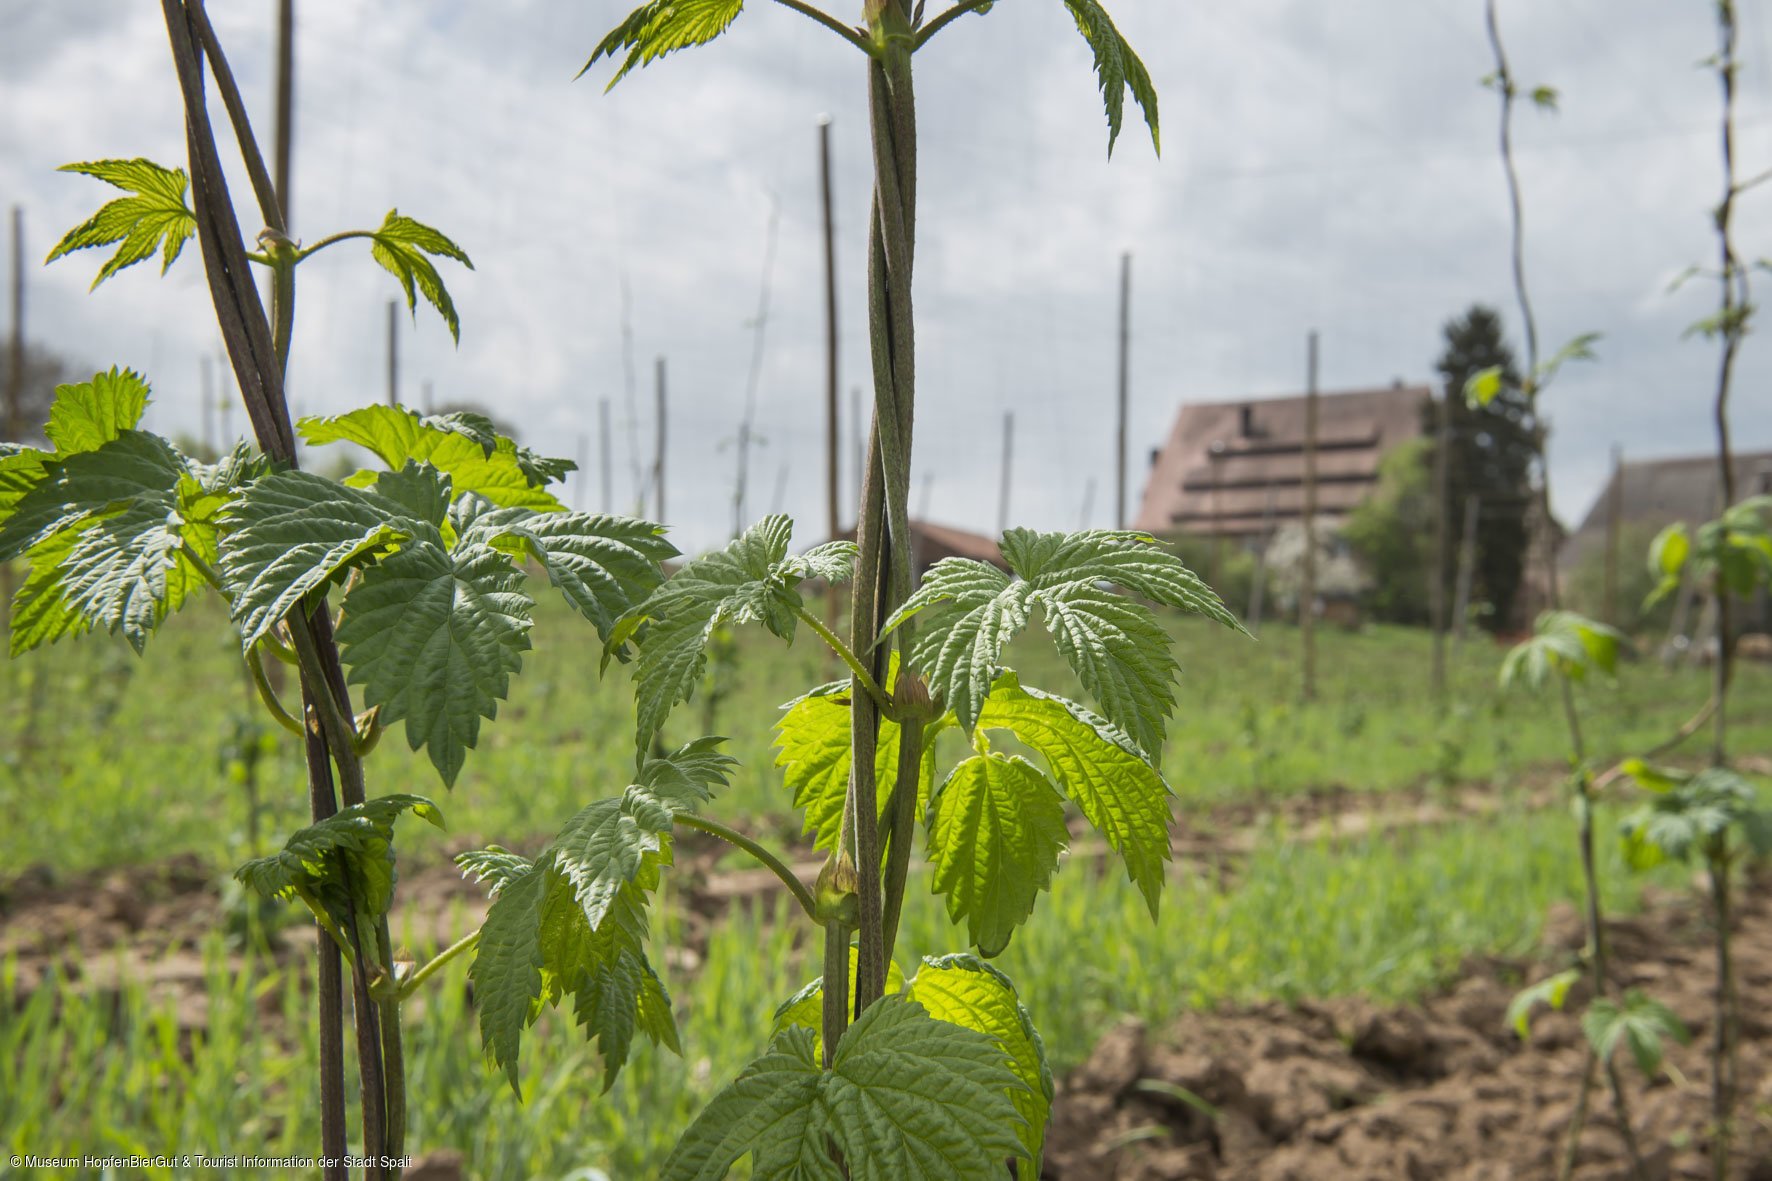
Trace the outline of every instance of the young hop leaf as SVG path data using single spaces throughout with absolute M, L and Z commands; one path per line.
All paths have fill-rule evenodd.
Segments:
M 1011 1093 L 1011 1099 L 1023 1122 L 1017 1131 L 1029 1169 L 1023 1176 L 1039 1175 L 1045 1131 L 1056 1091 L 1042 1040 L 1008 976 L 973 956 L 962 954 L 924 959 L 916 976 L 905 986 L 904 995 L 924 1006 L 932 1017 L 992 1036 L 1006 1053 L 1023 1089 Z
M 346 596 L 337 639 L 352 682 L 365 685 L 365 701 L 380 709 L 384 726 L 404 719 L 410 748 L 424 748 L 446 783 L 452 786 L 477 739 L 481 717 L 493 719 L 529 644 L 533 602 L 524 591 L 524 575 L 508 555 L 490 545 L 482 532 L 469 532 L 484 501 L 469 496 L 451 506 L 450 517 L 459 541 L 447 551 L 433 529 L 418 533 L 398 552 L 368 567 Z
M 148 160 L 139 158 L 130 160 L 108 160 L 67 164 L 59 170 L 92 176 L 132 195 L 105 203 L 93 216 L 67 233 L 46 258 L 46 264 L 77 250 L 122 243 L 105 263 L 91 285 L 92 289 L 122 270 L 161 252 L 163 275 L 180 254 L 185 242 L 195 234 L 195 215 L 186 205 L 187 175 L 182 169 L 166 169 Z
M 247 862 L 235 871 L 236 879 L 263 898 L 301 898 L 344 949 L 366 958 L 369 965 L 385 970 L 378 957 L 377 923 L 390 909 L 397 876 L 392 841 L 395 822 L 406 810 L 443 829 L 442 815 L 432 802 L 420 796 L 397 794 L 364 801 L 292 834 L 281 853 Z
M 1655 767 L 1638 760 L 1627 760 L 1623 767 L 1634 780 L 1653 795 L 1628 813 L 1619 821 L 1626 857 L 1634 869 L 1648 869 L 1669 860 L 1686 861 L 1696 849 L 1710 856 L 1731 829 L 1738 829 L 1758 855 L 1772 854 L 1772 811 L 1762 807 L 1755 787 L 1738 773 L 1726 768 L 1711 768 L 1692 774 L 1668 768 Z
M 1024 1088 L 997 1041 L 983 1033 L 931 1017 L 922 1004 L 903 996 L 887 996 L 869 1006 L 839 1041 L 830 1071 L 821 1071 L 810 1030 L 788 1028 L 697 1116 L 660 1172 L 665 1181 L 717 1181 L 748 1153 L 754 1176 L 838 1180 L 846 1175 L 829 1154 L 828 1144 L 841 1156 L 851 1181 L 966 1181 L 995 1174 L 1022 1149 L 1014 1131 L 1022 1121 L 1010 1097 Z
M 208 468 L 193 464 L 158 436 L 135 430 L 149 396 L 146 384 L 133 372 L 113 370 L 83 384 L 59 386 L 46 433 L 56 450 L 10 448 L 0 455 L 0 562 L 26 556 L 32 570 L 15 598 L 10 650 L 14 654 L 99 626 L 121 634 L 139 653 L 158 624 L 206 582 L 199 562 L 211 562 L 216 552 L 216 513 L 257 470 L 237 463 Z
M 1054 780 L 1122 859 L 1128 876 L 1144 897 L 1154 920 L 1157 916 L 1170 848 L 1170 790 L 1163 778 L 1122 731 L 1076 703 L 1021 686 L 1014 672 L 1000 676 L 979 716 L 979 728 L 1008 732 L 1046 761 Z
M 1467 378 L 1464 388 L 1464 396 L 1468 405 L 1475 408 L 1488 406 L 1502 392 L 1504 372 L 1502 366 L 1490 366 L 1475 372 Z
M 424 526 L 408 517 L 401 503 L 303 471 L 280 471 L 256 482 L 223 516 L 226 541 L 221 558 L 221 573 L 233 596 L 233 616 L 247 650 L 269 633 L 310 593 L 330 582 L 344 571 L 407 540 Z
M 545 459 L 493 432 L 489 421 L 484 432 L 465 425 L 479 416 L 451 415 L 427 417 L 405 409 L 377 404 L 336 416 L 303 418 L 296 426 L 309 446 L 343 441 L 356 444 L 374 453 L 390 470 L 399 471 L 410 462 L 429 463 L 450 477 L 454 495 L 476 494 L 501 507 L 517 507 L 540 511 L 563 510 L 564 506 L 544 487 L 577 467 L 571 461 Z M 361 471 L 346 480 L 355 488 L 374 485 L 380 473 Z
M 518 1061 L 522 1031 L 536 1020 L 543 1004 L 554 1005 L 570 994 L 578 1024 L 599 1043 L 606 1091 L 626 1062 L 635 1031 L 677 1052 L 680 1047 L 668 996 L 645 955 L 647 895 L 658 888 L 661 867 L 670 863 L 670 833 L 676 814 L 693 810 L 726 782 L 734 760 L 716 751 L 721 739 L 704 737 L 664 757 L 645 760 L 633 784 L 618 798 L 599 800 L 580 811 L 532 863 L 495 848 L 458 858 L 464 870 L 490 883 L 494 894 L 471 972 L 476 991 L 483 1042 L 490 1057 L 518 1090 Z
M 1108 13 L 1097 0 L 1063 0 L 1081 34 L 1093 53 L 1095 69 L 1106 108 L 1109 126 L 1109 155 L 1122 128 L 1125 92 L 1129 90 L 1142 111 L 1155 149 L 1160 153 L 1158 98 L 1147 69 L 1117 28 Z
M 1521 685 L 1533 690 L 1541 688 L 1553 672 L 1572 681 L 1582 680 L 1588 672 L 1599 672 L 1609 677 L 1614 676 L 1621 646 L 1627 642 L 1622 634 L 1608 626 L 1568 611 L 1545 611 L 1536 620 L 1534 635 L 1511 649 L 1504 660 L 1500 673 L 1500 683 L 1505 688 Z
M 1173 700 L 1178 667 L 1157 617 L 1138 598 L 1205 615 L 1239 631 L 1243 629 L 1213 591 L 1147 533 L 1094 530 L 1067 535 L 1015 529 L 1004 534 L 1002 552 L 1016 579 L 985 563 L 963 558 L 946 558 L 932 567 L 920 589 L 884 624 L 887 633 L 912 616 L 925 615 L 909 658 L 970 733 L 999 670 L 1002 649 L 1038 607 L 1059 649 L 1109 720 L 1126 732 L 1144 753 L 1160 751 Z M 1118 585 L 1131 595 L 1114 594 L 1105 584 Z
M 851 761 L 851 684 L 846 681 L 825 685 L 784 706 L 784 715 L 776 724 L 776 766 L 784 768 L 784 783 L 793 793 L 793 805 L 803 813 L 803 831 L 814 836 L 814 848 L 824 851 L 834 849 L 841 827 Z M 879 813 L 883 816 L 895 783 L 900 737 L 900 725 L 891 719 L 881 719 L 876 750 L 876 783 Z M 934 776 L 934 744 L 924 743 L 918 803 L 919 814 L 929 795 Z M 889 682 L 895 679 L 896 663 L 888 673 Z
M 707 647 L 715 630 L 725 624 L 761 623 L 774 635 L 791 642 L 803 603 L 796 587 L 814 574 L 833 582 L 846 578 L 854 560 L 855 545 L 847 542 L 828 543 L 798 557 L 788 557 L 793 522 L 786 516 L 771 514 L 724 548 L 694 559 L 649 596 L 620 617 L 606 640 L 606 657 L 638 635 L 640 649 L 636 690 L 637 716 L 636 744 L 643 750 L 677 704 L 688 700 L 703 677 Z
M 582 75 L 603 58 L 614 59 L 625 54 L 623 62 L 606 87 L 606 93 L 631 71 L 676 50 L 708 43 L 724 32 L 742 11 L 744 0 L 650 0 L 634 11 L 600 42 L 578 76 Z
M 1062 797 L 1036 766 L 1021 758 L 990 752 L 964 760 L 949 775 L 930 800 L 928 818 L 929 850 L 934 869 L 932 889 L 946 896 L 949 919 L 967 922 L 969 941 L 987 958 L 1005 949 L 1015 928 L 1028 918 L 1040 891 L 1047 889 L 1068 841 Z
M 812 980 L 776 1009 L 771 1032 L 772 1037 L 789 1028 L 800 1027 L 813 1032 L 815 1057 L 822 1061 L 822 1036 L 821 1017 L 823 993 L 823 976 Z M 893 995 L 903 990 L 906 981 L 897 961 L 888 961 L 884 995 Z M 849 950 L 849 996 L 854 996 L 859 965 L 859 946 L 852 943 Z
M 399 214 L 396 209 L 389 211 L 380 227 L 369 234 L 372 241 L 371 253 L 374 260 L 397 279 L 405 295 L 410 310 L 416 318 L 416 294 L 422 294 L 444 320 L 454 340 L 459 343 L 459 319 L 453 302 L 430 256 L 452 258 L 473 271 L 473 264 L 464 251 L 439 230 Z
M 1506 1022 L 1522 1040 L 1529 1038 L 1531 1016 L 1538 1005 L 1543 1004 L 1556 1011 L 1561 1011 L 1565 1005 L 1569 991 L 1582 975 L 1580 969 L 1569 969 L 1550 976 L 1519 992 L 1508 1005 L 1505 1016 Z
M 1622 1004 L 1609 997 L 1596 997 L 1581 1017 L 1582 1029 L 1601 1062 L 1610 1062 L 1621 1040 L 1628 1046 L 1636 1063 L 1645 1076 L 1652 1077 L 1659 1070 L 1663 1057 L 1663 1040 L 1670 1039 L 1686 1045 L 1691 1035 L 1672 1010 L 1634 988 L 1625 993 Z

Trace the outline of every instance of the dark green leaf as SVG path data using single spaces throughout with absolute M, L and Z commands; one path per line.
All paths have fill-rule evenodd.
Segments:
M 676 704 L 688 700 L 701 680 L 706 663 L 706 649 L 716 627 L 760 622 L 776 636 L 791 641 L 802 601 L 796 588 L 806 575 L 805 560 L 787 558 L 793 522 L 783 515 L 764 518 L 725 548 L 691 560 L 647 598 L 621 615 L 605 642 L 606 656 L 639 635 L 636 745 L 644 750 Z
M 1581 1020 L 1582 1028 L 1599 1059 L 1605 1063 L 1611 1060 L 1621 1040 L 1628 1046 L 1640 1070 L 1650 1078 L 1658 1071 L 1663 1057 L 1663 1039 L 1671 1039 L 1685 1045 L 1690 1039 L 1690 1034 L 1678 1018 L 1668 1007 L 1633 988 L 1625 993 L 1622 1004 L 1609 997 L 1598 997 L 1591 1001 Z
M 447 784 L 453 785 L 467 752 L 477 741 L 481 717 L 492 719 L 529 644 L 533 602 L 523 591 L 524 577 L 509 556 L 467 534 L 473 519 L 473 501 L 460 501 L 452 511 L 457 533 L 463 536 L 452 552 L 432 538 L 416 537 L 395 554 L 367 568 L 345 598 L 337 639 L 352 682 L 364 685 L 366 703 L 380 708 L 384 726 L 405 719 L 407 740 L 413 751 L 423 747 Z
M 427 528 L 406 515 L 404 506 L 373 493 L 356 490 L 306 471 L 281 471 L 257 481 L 225 513 L 226 544 L 222 554 L 222 574 L 234 594 L 233 615 L 247 649 L 269 632 L 309 594 L 352 565 L 359 565 Z
M 1125 91 L 1130 90 L 1134 100 L 1142 109 L 1155 149 L 1160 153 L 1158 100 L 1153 83 L 1145 67 L 1098 0 L 1065 0 L 1065 4 L 1093 54 L 1095 69 L 1108 116 L 1110 154 L 1122 127 Z
M 978 1031 L 932 1018 L 918 1002 L 899 996 L 878 1000 L 852 1025 L 838 1045 L 830 1072 L 819 1070 L 810 1031 L 792 1027 L 774 1038 L 769 1053 L 755 1062 L 709 1104 L 688 1129 L 660 1173 L 668 1181 L 710 1181 L 724 1176 L 741 1157 L 752 1154 L 754 1176 L 835 1179 L 843 1175 L 826 1155 L 827 1136 L 845 1162 L 851 1181 L 969 1181 L 994 1174 L 1022 1149 L 1013 1131 L 1021 1121 L 1010 1097 L 1023 1088 L 998 1041 Z
M 914 615 L 925 615 L 912 648 L 911 660 L 969 733 L 998 672 L 1002 648 L 1027 621 L 1033 608 L 1040 608 L 1056 644 L 1104 713 L 1145 752 L 1159 752 L 1173 706 L 1177 665 L 1160 624 L 1141 598 L 1203 615 L 1238 630 L 1242 628 L 1210 588 L 1146 533 L 1096 530 L 1067 535 L 1015 529 L 1005 533 L 1001 549 L 1018 582 L 985 563 L 952 557 L 933 566 L 920 589 L 885 623 L 887 632 Z M 1112 594 L 1109 584 L 1123 588 L 1137 598 Z

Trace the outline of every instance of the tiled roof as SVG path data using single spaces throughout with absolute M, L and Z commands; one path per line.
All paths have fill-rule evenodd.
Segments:
M 1183 405 L 1165 446 L 1154 454 L 1135 527 L 1151 532 L 1244 535 L 1264 532 L 1275 522 L 1302 517 L 1306 397 L 1284 397 Z M 1420 436 L 1422 405 L 1433 396 L 1429 386 L 1399 384 L 1384 388 L 1319 394 L 1316 467 L 1318 514 L 1332 522 L 1343 517 L 1374 488 L 1381 457 L 1403 441 Z

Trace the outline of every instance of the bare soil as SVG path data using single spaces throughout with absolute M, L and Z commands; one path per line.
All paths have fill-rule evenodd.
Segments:
M 1159 1032 L 1129 1021 L 1104 1035 L 1088 1060 L 1060 1083 L 1042 1176 L 1050 1181 L 1518 1181 L 1556 1177 L 1584 1070 L 1586 1045 L 1572 1012 L 1540 1014 L 1523 1042 L 1504 1021 L 1505 1009 L 1521 986 L 1567 963 L 1583 940 L 1575 911 L 1559 906 L 1551 913 L 1539 962 L 1472 961 L 1450 993 L 1410 1006 L 1380 1008 L 1359 999 L 1255 1006 L 1186 1015 Z M 1694 1036 L 1690 1046 L 1672 1046 L 1665 1071 L 1646 1080 L 1622 1053 L 1618 1064 L 1649 1179 L 1709 1178 L 1709 1064 L 1715 972 L 1710 930 L 1693 894 L 1657 896 L 1643 914 L 1609 924 L 1613 990 L 1639 988 L 1672 1007 Z M 1734 926 L 1741 1019 L 1739 1094 L 1731 1177 L 1772 1181 L 1772 880 L 1761 879 L 1744 892 Z M 1595 1090 L 1572 1176 L 1580 1181 L 1625 1181 L 1632 1175 L 1604 1080 Z M 1584 1007 L 1591 991 L 1582 984 L 1568 998 L 1569 1011 Z

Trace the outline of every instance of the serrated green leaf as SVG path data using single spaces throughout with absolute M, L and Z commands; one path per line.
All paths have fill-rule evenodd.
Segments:
M 150 398 L 150 388 L 138 373 L 113 367 L 110 371 L 96 373 L 89 382 L 57 386 L 44 436 L 54 445 L 58 457 L 94 450 L 115 439 L 124 431 L 137 428 Z
M 793 805 L 803 813 L 803 832 L 814 835 L 814 848 L 827 851 L 834 848 L 839 834 L 851 763 L 851 705 L 847 681 L 826 686 L 784 706 L 784 715 L 776 724 L 776 766 L 784 769 L 784 783 L 793 793 Z M 901 730 L 897 721 L 881 718 L 875 757 L 878 810 L 883 817 L 895 784 Z M 934 777 L 934 748 L 926 743 L 920 774 L 918 808 L 919 815 L 929 795 Z
M 422 294 L 444 320 L 454 340 L 459 343 L 459 318 L 452 300 L 430 256 L 451 258 L 472 270 L 474 265 L 464 251 L 444 234 L 429 226 L 399 214 L 396 209 L 389 211 L 380 227 L 370 233 L 372 258 L 397 279 L 404 293 L 409 309 L 416 316 L 416 295 Z
M 706 664 L 706 649 L 716 628 L 758 622 L 780 638 L 791 641 L 802 602 L 796 588 L 806 575 L 802 560 L 787 558 L 793 522 L 784 515 L 768 515 L 723 549 L 694 558 L 646 598 L 619 617 L 605 641 L 606 658 L 639 634 L 639 655 L 636 682 L 636 745 L 644 750 L 676 704 L 689 700 L 701 680 Z
M 984 563 L 951 557 L 934 565 L 922 585 L 883 626 L 888 632 L 913 615 L 925 616 L 909 658 L 969 733 L 998 672 L 1002 649 L 1038 607 L 1058 647 L 1109 720 L 1126 732 L 1143 752 L 1159 751 L 1173 705 L 1177 668 L 1166 634 L 1142 599 L 1206 616 L 1240 631 L 1242 627 L 1209 587 L 1146 533 L 1102 530 L 1063 534 L 1014 529 L 1004 535 L 1001 552 L 1019 581 Z M 1111 583 L 1138 597 L 1118 596 L 1103 588 Z
M 826 1117 L 818 1105 L 824 1076 L 811 1031 L 794 1027 L 773 1038 L 766 1053 L 752 1062 L 697 1115 L 661 1169 L 661 1181 L 720 1181 L 745 1154 L 754 1155 L 753 1175 L 807 1181 L 840 1181 L 844 1174 L 827 1155 L 819 1135 Z
M 0 527 L 4 526 L 15 511 L 19 501 L 47 477 L 46 465 L 52 457 L 50 453 L 38 449 L 12 444 L 0 444 Z
M 1568 969 L 1548 977 L 1517 993 L 1506 1008 L 1505 1021 L 1522 1040 L 1530 1037 L 1530 1019 L 1537 1006 L 1543 1004 L 1556 1011 L 1562 1011 L 1570 989 L 1582 977 L 1580 969 Z
M 1139 888 L 1154 919 L 1158 911 L 1166 863 L 1170 858 L 1168 785 L 1123 732 L 1076 703 L 1021 686 L 1014 673 L 1005 673 L 997 682 L 979 717 L 981 729 L 1006 731 L 1046 760 L 1054 780 L 1123 859 L 1129 879 Z
M 0 561 L 10 560 L 52 534 L 110 512 L 120 511 L 145 497 L 171 497 L 188 470 L 181 456 L 159 437 L 144 432 L 127 431 L 98 448 L 59 458 L 46 458 L 39 452 L 39 475 L 0 521 Z M 14 459 L 20 472 L 31 465 Z
M 852 1181 L 965 1181 L 993 1175 L 1022 1150 L 1014 1132 L 1021 1119 L 1009 1097 L 1023 1088 L 997 1041 L 978 1031 L 932 1018 L 918 1002 L 898 995 L 874 1002 L 850 1028 L 838 1045 L 830 1071 L 820 1071 L 810 1031 L 789 1028 L 694 1120 L 661 1171 L 667 1181 L 714 1181 L 749 1153 L 755 1176 L 833 1179 L 843 1176 L 825 1152 L 827 1136 L 841 1156 Z
M 184 488 L 191 483 L 187 461 L 156 435 L 121 429 L 114 438 L 62 458 L 14 453 L 6 458 L 10 504 L 0 505 L 0 562 L 26 553 L 33 569 L 14 601 L 18 614 L 9 645 L 14 654 L 99 625 L 122 635 L 139 652 L 169 611 L 178 608 L 201 579 L 182 550 L 187 530 L 201 549 L 213 540 L 213 530 L 201 523 L 190 525 L 181 514 Z
M 58 170 L 92 176 L 132 195 L 107 202 L 93 216 L 65 234 L 45 260 L 46 264 L 76 250 L 121 243 L 117 251 L 106 261 L 91 285 L 93 289 L 121 270 L 162 252 L 164 273 L 178 257 L 185 242 L 196 232 L 195 216 L 185 203 L 187 177 L 183 169 L 166 169 L 144 158 L 128 160 L 105 160 L 64 165 Z
M 446 783 L 452 786 L 465 760 L 465 751 L 476 744 L 481 718 L 493 719 L 529 644 L 533 602 L 523 591 L 524 577 L 507 554 L 464 536 L 453 551 L 445 551 L 437 540 L 416 536 L 395 554 L 367 568 L 345 598 L 337 639 L 352 682 L 363 684 L 366 703 L 380 709 L 384 726 L 404 719 L 410 749 L 424 749 Z M 458 517 L 457 533 L 466 531 Z
M 803 1027 L 812 1033 L 815 1056 L 822 1060 L 822 1026 L 823 976 L 815 978 L 776 1008 L 773 1018 L 772 1037 L 790 1028 Z M 894 995 L 906 986 L 903 973 L 896 961 L 888 961 L 884 995 Z M 849 951 L 849 996 L 855 996 L 859 959 L 859 946 L 852 942 Z
M 1668 781 L 1649 801 L 1629 811 L 1619 822 L 1627 860 L 1636 870 L 1648 869 L 1668 860 L 1686 860 L 1695 851 L 1705 851 L 1737 825 L 1752 837 L 1765 818 L 1756 789 L 1747 779 L 1727 768 L 1710 768 L 1689 776 L 1649 767 L 1643 772 L 1650 783 Z M 1637 771 L 1627 768 L 1636 779 Z
M 905 994 L 925 1007 L 932 1017 L 992 1036 L 1009 1057 L 1010 1064 L 1025 1089 L 1010 1096 L 1023 1123 L 1018 1132 L 1030 1176 L 1039 1176 L 1045 1134 L 1055 1093 L 1054 1081 L 1041 1038 L 1010 979 L 994 967 L 970 955 L 964 954 L 925 959 L 915 978 L 905 988 Z
M 1685 1045 L 1690 1039 L 1690 1034 L 1672 1010 L 1638 990 L 1626 991 L 1622 1003 L 1607 997 L 1595 997 L 1581 1017 L 1582 1029 L 1601 1062 L 1609 1062 L 1621 1041 L 1626 1043 L 1643 1075 L 1652 1077 L 1659 1069 L 1663 1056 L 1663 1039 L 1671 1039 Z
M 457 858 L 465 870 L 488 882 L 494 895 L 471 974 L 475 983 L 484 1048 L 517 1090 L 520 1035 L 546 1005 L 571 995 L 577 1020 L 603 1056 L 606 1091 L 627 1059 L 635 1031 L 675 1051 L 679 1047 L 669 999 L 645 957 L 647 895 L 658 888 L 661 867 L 670 861 L 670 831 L 677 813 L 691 811 L 727 780 L 734 760 L 715 749 L 722 739 L 703 738 L 662 757 L 647 758 L 622 796 L 597 801 L 580 810 L 532 863 L 496 848 Z
M 617 620 L 664 581 L 660 563 L 679 553 L 663 536 L 665 527 L 629 517 L 575 513 L 531 513 L 523 509 L 502 509 L 481 515 L 479 525 L 487 534 L 516 540 L 516 551 L 539 562 L 551 582 L 607 641 Z
M 1109 15 L 1097 0 L 1065 0 L 1065 4 L 1094 56 L 1095 69 L 1108 116 L 1110 156 L 1122 126 L 1125 91 L 1130 90 L 1134 100 L 1141 108 L 1155 148 L 1160 156 L 1158 98 L 1147 70 L 1130 45 L 1117 29 Z
M 347 569 L 425 531 L 425 525 L 406 516 L 403 506 L 373 493 L 356 490 L 306 471 L 280 471 L 255 482 L 224 512 L 225 543 L 221 557 L 221 574 L 233 593 L 233 617 L 240 631 L 243 647 L 248 649 L 295 609 L 303 598 Z
M 1573 681 L 1582 680 L 1591 670 L 1614 676 L 1620 647 L 1627 642 L 1622 634 L 1608 626 L 1568 611 L 1545 611 L 1536 620 L 1534 635 L 1512 648 L 1504 659 L 1500 674 L 1500 682 L 1504 689 L 1520 685 L 1535 690 L 1541 688 L 1552 673 Z
M 496 845 L 457 854 L 453 860 L 464 875 L 486 886 L 490 896 L 496 898 L 505 885 L 528 870 L 534 863 L 529 859 Z
M 929 853 L 933 868 L 932 890 L 946 896 L 950 921 L 967 923 L 969 941 L 988 959 L 1005 949 L 1016 927 L 1027 919 L 1040 891 L 1048 889 L 1059 858 L 1068 845 L 1062 797 L 1042 773 L 1024 759 L 992 752 L 962 761 L 932 795 L 928 812 Z
M 718 37 L 742 11 L 744 0 L 650 0 L 634 11 L 600 42 L 580 72 L 580 77 L 602 58 L 614 59 L 625 54 L 625 58 L 605 89 L 611 89 L 632 70 L 678 49 L 704 44 Z
M 409 460 L 401 469 L 380 473 L 372 487 L 375 494 L 396 505 L 413 520 L 423 522 L 442 532 L 447 520 L 453 491 L 450 477 L 432 465 Z
M 407 810 L 443 829 L 442 815 L 433 802 L 415 795 L 397 794 L 376 798 L 346 808 L 291 835 L 280 853 L 246 862 L 233 875 L 245 886 L 265 898 L 302 898 L 330 923 L 335 935 L 344 938 L 380 968 L 374 927 L 391 906 L 397 875 L 392 840 L 396 819 Z
M 391 470 L 398 471 L 410 462 L 427 463 L 449 476 L 455 498 L 472 492 L 501 507 L 520 507 L 542 512 L 563 510 L 564 506 L 526 473 L 515 443 L 498 436 L 489 452 L 479 437 L 453 428 L 443 419 L 426 418 L 409 410 L 377 404 L 336 416 L 303 418 L 297 425 L 304 441 L 313 446 L 342 441 L 357 444 L 372 452 Z M 378 473 L 359 472 L 346 482 L 356 487 L 368 487 L 380 478 Z
M 9 655 L 14 657 L 69 635 L 79 635 L 90 629 L 90 622 L 66 602 L 61 581 L 61 563 L 74 543 L 77 531 L 70 529 L 52 535 L 28 551 L 29 573 L 13 597 L 9 639 Z

